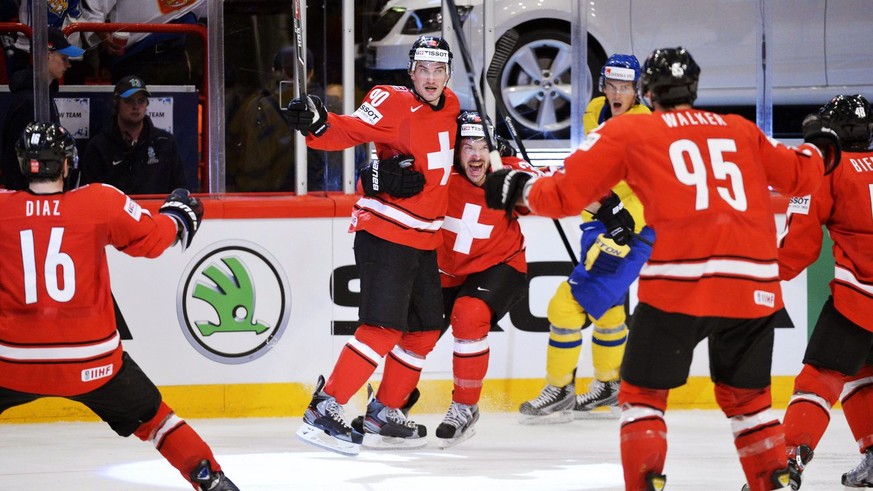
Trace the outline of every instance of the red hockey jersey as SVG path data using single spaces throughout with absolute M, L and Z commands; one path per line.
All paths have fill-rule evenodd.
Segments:
M 414 155 L 413 169 L 425 174 L 426 183 L 422 192 L 410 198 L 396 198 L 384 193 L 373 197 L 363 196 L 354 207 L 350 231 L 364 230 L 386 240 L 423 250 L 436 250 L 441 237 L 438 232 L 445 216 L 448 199 L 448 184 L 453 162 L 459 104 L 457 96 L 446 87 L 444 104 L 438 108 L 418 99 L 410 89 L 397 86 L 376 86 L 370 90 L 360 107 L 351 115 L 328 114 L 330 127 L 321 137 L 307 136 L 307 145 L 312 148 L 327 150 L 338 150 L 374 141 L 378 157 L 384 159 L 400 154 Z
M 812 195 L 794 197 L 790 200 L 786 221 L 786 227 L 779 241 L 779 256 L 780 276 L 784 281 L 793 278 L 819 257 L 823 235 L 822 225 L 826 226 L 833 243 L 833 254 L 835 261 L 834 279 L 830 284 L 835 308 L 853 322 L 873 332 L 873 152 L 857 153 L 844 151 L 840 165 L 833 173 L 826 177 L 821 187 Z
M 782 306 L 777 259 L 775 222 L 768 184 L 785 195 L 814 192 L 822 181 L 823 165 L 818 148 L 805 144 L 793 149 L 768 138 L 751 122 L 735 115 L 722 115 L 693 109 L 614 117 L 589 135 L 581 147 L 567 158 L 563 172 L 535 181 L 529 193 L 529 204 L 534 213 L 554 217 L 573 216 L 623 178 L 643 202 L 645 221 L 658 233 L 650 259 L 641 271 L 638 294 L 640 301 L 665 311 L 700 316 L 755 318 L 771 314 Z
M 122 348 L 116 326 L 105 247 L 111 245 L 131 256 L 156 257 L 174 242 L 176 235 L 175 221 L 163 215 L 153 217 L 130 198 L 112 186 L 93 184 L 70 192 L 37 196 L 25 191 L 0 194 L 0 375 L 0 386 L 24 392 L 63 396 L 81 394 L 102 386 L 120 369 Z
M 485 204 L 484 189 L 473 184 L 462 174 L 454 173 L 450 181 L 448 210 L 442 227 L 443 243 L 437 251 L 440 270 L 450 277 L 459 277 L 483 271 L 497 264 L 505 263 L 523 273 L 527 273 L 524 239 L 517 217 L 509 219 L 504 211 L 491 209 Z M 527 163 L 515 157 L 503 157 L 503 166 L 535 173 L 540 173 Z

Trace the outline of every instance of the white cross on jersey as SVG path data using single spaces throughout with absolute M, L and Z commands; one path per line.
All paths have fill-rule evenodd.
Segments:
M 453 248 L 454 251 L 464 254 L 469 254 L 474 239 L 488 239 L 494 227 L 491 225 L 485 225 L 478 222 L 482 207 L 471 203 L 466 203 L 461 219 L 446 216 L 442 228 L 455 233 L 457 236 Z
M 446 185 L 451 173 L 454 155 L 454 150 L 450 145 L 450 139 L 449 132 L 444 131 L 438 133 L 438 137 L 440 145 L 440 150 L 433 152 L 427 154 L 429 170 L 436 169 L 444 169 L 444 174 L 439 185 Z

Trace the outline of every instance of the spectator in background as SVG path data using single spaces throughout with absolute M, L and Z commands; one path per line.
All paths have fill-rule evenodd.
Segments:
M 239 112 L 237 120 L 240 124 L 230 123 L 239 136 L 234 153 L 237 157 L 228 161 L 228 189 L 233 191 L 250 192 L 293 192 L 295 188 L 295 157 L 294 148 L 295 134 L 283 117 L 284 108 L 293 96 L 296 52 L 292 46 L 284 46 L 274 55 L 271 78 L 267 86 L 246 103 Z M 307 149 L 307 188 L 311 191 L 339 189 L 342 153 Z M 307 92 L 325 99 L 326 108 L 332 111 L 342 111 L 342 99 L 334 94 L 326 95 L 323 87 L 313 80 L 313 52 L 307 48 Z
M 81 161 L 82 184 L 101 182 L 113 185 L 126 194 L 148 194 L 167 193 L 178 187 L 187 187 L 183 164 L 173 134 L 155 127 L 147 112 L 149 92 L 144 81 L 137 76 L 129 76 L 116 83 L 112 123 L 106 125 L 102 132 L 89 141 Z
M 109 57 L 112 82 L 116 83 L 126 76 L 135 75 L 153 85 L 189 85 L 193 83 L 192 66 L 186 45 L 188 37 L 184 34 L 168 33 L 131 33 L 127 46 L 120 46 L 108 41 L 113 33 L 107 32 L 85 33 L 86 40 L 90 46 L 99 45 Z M 121 1 L 115 0 L 85 0 L 81 7 L 82 12 L 81 21 L 86 22 L 178 24 L 195 24 L 205 11 L 206 0 L 182 0 L 171 2 Z
M 47 22 L 49 26 L 61 29 L 72 23 L 79 21 L 81 16 L 80 0 L 67 0 L 63 2 L 47 2 Z M 31 39 L 20 32 L 14 39 L 14 45 L 7 46 L 7 73 L 11 76 L 14 72 L 26 68 L 30 65 L 30 51 Z M 87 70 L 85 63 L 81 59 L 71 60 L 71 67 L 65 75 L 65 84 L 83 84 Z M 32 27 L 31 15 L 33 0 L 22 0 L 18 8 L 18 21 Z M 79 33 L 73 33 L 67 38 L 73 46 L 81 47 L 80 37 Z
M 34 120 L 34 100 L 33 71 L 31 67 L 15 72 L 10 82 L 11 99 L 0 130 L 0 140 L 2 161 L 3 183 L 7 189 L 22 190 L 28 187 L 27 179 L 22 175 L 17 163 L 14 146 L 27 124 Z M 55 93 L 58 89 L 58 81 L 62 79 L 70 66 L 70 57 L 77 57 L 83 55 L 83 50 L 71 44 L 60 29 L 53 27 L 48 27 L 48 66 L 47 73 L 50 92 Z M 50 101 L 50 121 L 59 123 L 58 111 L 53 101 Z

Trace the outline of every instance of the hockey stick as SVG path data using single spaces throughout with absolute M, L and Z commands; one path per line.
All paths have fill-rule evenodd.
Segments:
M 296 99 L 301 99 L 307 97 L 307 92 L 306 81 L 307 77 L 306 68 L 306 54 L 305 47 L 303 43 L 303 28 L 301 20 L 301 13 L 300 0 L 293 0 L 293 24 L 294 36 L 292 36 L 293 43 L 296 53 L 295 77 L 296 81 L 294 93 Z
M 509 112 L 500 90 L 500 73 L 511 55 L 519 39 L 518 33 L 513 29 L 508 29 L 496 44 L 493 55 L 486 74 L 486 81 L 493 94 L 498 113 L 502 115 L 503 119 L 510 134 L 520 151 L 524 160 L 530 163 L 530 159 L 528 155 L 522 139 L 516 130 Z M 552 220 L 574 267 L 578 265 L 578 261 L 567 236 L 563 228 L 557 219 Z
M 488 131 L 487 124 L 484 124 L 486 116 L 483 100 L 475 81 L 474 68 L 470 54 L 464 35 L 456 3 L 454 0 L 445 0 L 451 17 L 458 43 L 458 49 L 461 53 L 468 78 L 468 82 L 472 92 L 477 111 L 482 119 L 483 123 L 486 142 L 489 151 L 490 165 L 492 170 L 498 170 L 502 169 L 502 161 L 492 134 Z

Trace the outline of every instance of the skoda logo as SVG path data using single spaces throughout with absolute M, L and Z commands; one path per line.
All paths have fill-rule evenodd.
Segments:
M 290 314 L 290 295 L 287 279 L 279 263 L 268 251 L 256 244 L 247 241 L 231 240 L 216 243 L 196 256 L 186 268 L 177 295 L 177 311 L 180 324 L 187 339 L 196 350 L 208 358 L 221 363 L 234 364 L 246 363 L 262 356 L 278 342 L 287 325 Z

